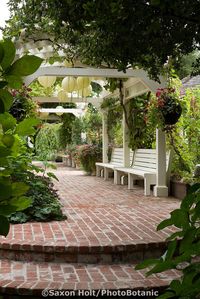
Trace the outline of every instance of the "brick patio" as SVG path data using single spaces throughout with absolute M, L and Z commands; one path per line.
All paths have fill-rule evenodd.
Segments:
M 69 219 L 64 221 L 47 223 L 31 223 L 12 225 L 8 238 L 0 237 L 0 252 L 2 261 L 0 265 L 1 291 L 12 292 L 11 289 L 19 290 L 15 292 L 27 292 L 30 287 L 24 288 L 30 284 L 32 288 L 31 292 L 40 292 L 44 285 L 38 287 L 38 283 L 43 281 L 46 287 L 55 282 L 58 288 L 64 288 L 63 284 L 67 284 L 76 289 L 85 287 L 89 289 L 94 288 L 96 282 L 96 288 L 130 288 L 146 286 L 157 286 L 167 285 L 171 279 L 177 274 L 172 271 L 167 274 L 162 274 L 144 279 L 144 271 L 136 272 L 133 268 L 134 264 L 147 257 L 155 257 L 160 255 L 166 246 L 165 239 L 172 230 L 168 228 L 160 232 L 156 232 L 156 227 L 159 222 L 169 216 L 170 211 L 178 207 L 181 201 L 171 198 L 143 197 L 143 189 L 137 187 L 133 190 L 127 190 L 127 186 L 114 186 L 112 179 L 106 182 L 101 178 L 87 176 L 81 171 L 71 168 L 59 167 L 55 172 L 60 181 L 54 183 L 59 192 L 63 206 L 63 210 Z M 57 274 L 53 275 L 55 269 Z

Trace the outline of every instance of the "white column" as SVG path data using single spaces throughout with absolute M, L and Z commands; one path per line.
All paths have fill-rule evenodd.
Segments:
M 130 149 L 128 145 L 129 145 L 129 136 L 128 127 L 126 122 L 124 110 L 123 113 L 123 118 L 122 122 L 123 130 L 123 161 L 124 167 L 130 167 Z M 127 114 L 128 116 L 129 110 L 126 104 L 126 108 Z M 124 103 L 125 105 L 125 101 L 124 99 Z
M 157 197 L 167 197 L 168 195 L 168 189 L 166 179 L 166 148 L 165 133 L 160 129 L 156 129 L 156 145 L 157 165 L 157 170 L 156 181 L 156 185 L 154 188 L 154 195 Z
M 108 141 L 107 124 L 107 111 L 103 111 L 102 114 L 102 139 L 103 137 L 102 144 L 102 155 L 103 157 L 102 156 L 103 163 L 107 163 L 108 161 Z

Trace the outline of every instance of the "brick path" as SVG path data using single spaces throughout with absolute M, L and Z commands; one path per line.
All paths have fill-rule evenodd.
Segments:
M 119 281 L 126 283 L 130 286 L 134 277 L 140 276 L 140 287 L 144 282 L 144 277 L 134 271 L 132 264 L 151 256 L 159 256 L 165 245 L 164 240 L 172 230 L 168 228 L 160 232 L 156 232 L 156 225 L 163 219 L 169 216 L 169 212 L 179 206 L 180 202 L 173 198 L 167 198 L 143 197 L 143 189 L 127 190 L 127 186 L 115 186 L 112 180 L 105 181 L 101 178 L 86 176 L 80 171 L 69 168 L 59 167 L 55 172 L 60 181 L 54 183 L 59 192 L 63 206 L 63 210 L 69 219 L 59 222 L 55 221 L 50 223 L 30 223 L 13 225 L 7 238 L 0 237 L 0 255 L 10 266 L 0 265 L 0 274 L 4 273 L 8 285 L 14 280 L 18 287 L 31 279 L 37 284 L 37 280 L 41 281 L 40 273 L 36 278 L 35 273 L 36 268 L 40 269 L 44 268 L 49 274 L 45 276 L 46 284 L 55 281 L 52 271 L 56 265 L 52 262 L 60 262 L 59 273 L 73 268 L 72 272 L 76 273 L 75 281 L 68 275 L 58 274 L 63 279 L 62 283 L 74 283 L 76 288 L 84 281 L 77 274 L 80 265 L 87 268 L 89 272 L 95 273 L 106 269 L 111 272 L 110 281 L 104 276 L 99 281 L 98 288 L 105 287 L 106 283 L 113 281 L 110 287 L 121 288 Z M 92 284 L 97 280 L 92 280 L 89 273 L 87 282 L 84 278 L 85 287 L 92 288 Z M 10 269 L 15 266 L 19 269 L 16 276 Z M 32 279 L 27 275 L 28 266 L 32 267 L 30 271 L 33 275 Z M 174 274 L 174 271 L 164 281 L 169 281 Z M 152 285 L 151 279 L 144 283 Z M 114 273 L 112 267 L 116 270 L 120 277 Z M 22 282 L 17 284 L 17 280 Z M 105 267 L 101 268 L 103 263 Z

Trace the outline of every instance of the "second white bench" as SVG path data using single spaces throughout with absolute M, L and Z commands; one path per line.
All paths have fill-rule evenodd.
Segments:
M 116 184 L 120 184 L 121 180 L 121 176 L 124 174 L 128 174 L 128 189 L 133 189 L 136 180 L 144 178 L 144 194 L 146 195 L 150 195 L 150 186 L 156 184 L 156 172 L 157 168 L 156 151 L 155 149 L 137 149 L 135 152 L 132 166 L 128 168 L 122 167 L 116 167 L 114 170 L 114 181 Z M 166 184 L 168 184 L 171 168 L 171 152 L 166 153 L 166 168 L 167 180 Z

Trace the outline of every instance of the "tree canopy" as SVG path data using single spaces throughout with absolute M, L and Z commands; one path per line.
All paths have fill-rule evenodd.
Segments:
M 166 0 L 109 0 L 45 0 L 41 1 L 29 0 L 10 0 L 9 3 L 12 16 L 6 31 L 9 35 L 19 36 L 20 30 L 26 28 L 26 35 L 30 39 L 38 40 L 42 31 L 44 36 L 52 40 L 55 46 L 63 47 L 65 42 L 68 46 L 66 53 L 68 59 L 78 59 L 85 63 L 96 66 L 106 65 L 115 67 L 123 71 L 129 67 L 141 67 L 149 72 L 151 77 L 157 78 L 158 74 L 162 73 L 163 65 L 168 61 L 169 57 L 176 62 L 177 66 L 179 60 L 182 56 L 192 52 L 200 47 L 200 21 L 199 17 L 200 5 L 200 0 L 178 0 L 174 1 Z

